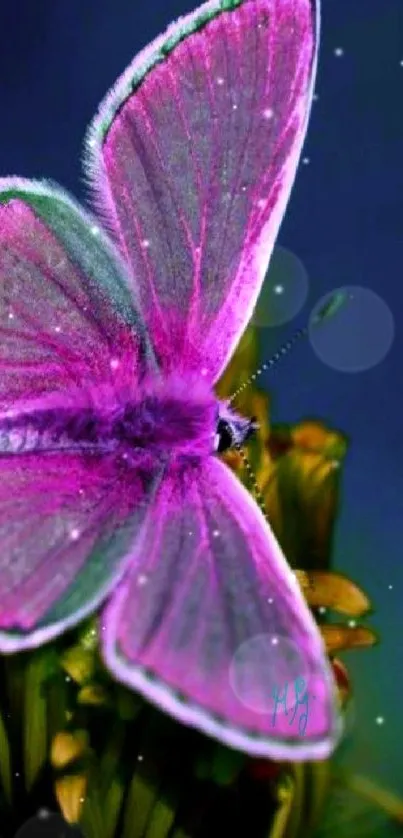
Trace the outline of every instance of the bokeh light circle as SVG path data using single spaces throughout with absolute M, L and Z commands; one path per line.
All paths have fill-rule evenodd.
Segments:
M 395 329 L 393 316 L 389 307 L 383 299 L 371 289 L 359 286 L 345 286 L 332 291 L 321 298 L 314 308 L 309 321 L 309 336 L 311 345 L 318 358 L 328 366 L 338 371 L 351 373 L 365 371 L 379 364 L 386 356 L 393 342 Z
M 280 246 L 275 246 L 252 319 L 254 325 L 261 328 L 279 326 L 290 321 L 299 313 L 306 301 L 308 295 L 309 285 L 308 275 L 301 261 L 290 251 Z
M 258 714 L 271 714 L 273 710 L 273 689 L 281 695 L 287 683 L 291 686 L 291 682 L 304 678 L 306 689 L 309 684 L 309 673 L 305 671 L 303 661 L 298 646 L 289 639 L 280 635 L 260 634 L 246 641 L 239 647 L 232 660 L 229 672 L 229 678 L 232 689 L 240 702 L 249 709 Z M 290 711 L 293 707 L 293 701 L 294 691 L 289 689 L 287 693 L 287 707 Z M 280 703 L 277 708 L 277 716 L 286 710 Z
M 59 814 L 48 812 L 45 810 L 41 810 L 36 817 L 31 818 L 17 833 L 15 838 L 82 838 L 82 832 L 77 825 L 73 826 L 67 823 Z

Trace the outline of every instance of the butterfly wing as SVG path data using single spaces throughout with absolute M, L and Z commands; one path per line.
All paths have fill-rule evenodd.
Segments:
M 85 456 L 72 452 L 0 455 L 0 651 L 11 652 L 39 645 L 58 635 L 94 611 L 116 585 L 130 560 L 134 542 L 153 494 L 158 472 L 148 466 L 128 469 L 111 456 Z
M 238 480 L 221 461 L 212 458 L 197 466 L 167 470 L 143 527 L 131 567 L 104 613 L 103 651 L 107 664 L 116 676 L 175 717 L 231 746 L 258 755 L 286 759 L 313 759 L 328 756 L 339 735 L 339 723 L 330 671 L 322 639 L 296 582 L 260 510 Z M 284 707 L 284 690 L 289 692 Z
M 114 391 L 136 384 L 153 362 L 145 328 L 136 312 L 134 290 L 122 260 L 92 217 L 79 208 L 67 194 L 50 185 L 16 178 L 0 179 L 0 412 L 10 410 L 14 412 L 51 398 L 56 405 L 55 394 L 62 394 L 63 405 L 74 393 L 74 404 L 92 394 L 96 398 L 99 386 Z
M 177 22 L 138 55 L 107 97 L 90 130 L 87 141 L 87 172 L 96 203 L 132 269 L 138 285 L 141 306 L 161 367 L 202 370 L 209 380 L 217 380 L 239 340 L 256 303 L 293 182 L 306 129 L 315 75 L 319 16 L 315 20 L 311 0 L 212 0 Z
M 10 443 L 10 430 L 4 431 L 3 419 L 29 410 L 66 405 L 112 407 L 126 387 L 133 388 L 152 367 L 153 358 L 144 327 L 136 313 L 134 292 L 121 258 L 91 217 L 78 208 L 66 194 L 49 185 L 11 178 L 0 182 L 0 650 L 8 651 L 35 646 L 49 639 L 92 612 L 112 588 L 123 571 L 148 498 L 149 476 L 136 469 L 126 476 L 123 466 L 108 458 L 71 451 L 23 451 Z

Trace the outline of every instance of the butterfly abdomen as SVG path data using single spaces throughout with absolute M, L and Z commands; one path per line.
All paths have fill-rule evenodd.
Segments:
M 83 450 L 102 448 L 110 440 L 109 423 L 94 410 L 90 408 L 71 409 L 52 408 L 0 419 L 0 453 L 14 454 L 50 450 L 72 449 Z
M 217 412 L 217 403 L 214 396 L 201 397 L 185 389 L 179 392 L 168 389 L 164 391 L 142 393 L 137 400 L 129 400 L 104 413 L 99 406 L 55 407 L 0 418 L 0 453 L 9 454 L 65 450 L 100 454 L 114 452 L 130 456 L 131 452 L 147 451 L 158 454 L 204 456 L 212 454 Z

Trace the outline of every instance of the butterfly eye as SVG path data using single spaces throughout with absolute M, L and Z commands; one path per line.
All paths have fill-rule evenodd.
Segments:
M 215 450 L 219 453 L 222 453 L 232 447 L 234 441 L 233 438 L 233 434 L 230 426 L 224 419 L 219 419 L 217 427 L 217 432 L 216 437 L 218 437 L 218 444 Z

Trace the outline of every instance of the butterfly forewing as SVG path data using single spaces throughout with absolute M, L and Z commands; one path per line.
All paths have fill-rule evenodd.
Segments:
M 80 399 L 99 385 L 117 390 L 135 386 L 146 370 L 152 367 L 145 329 L 136 312 L 134 293 L 126 267 L 94 219 L 82 210 L 63 192 L 55 187 L 16 178 L 0 180 L 0 412 L 10 409 L 14 412 L 49 395 L 62 394 L 62 403 L 66 403 L 71 392 Z
M 200 369 L 211 380 L 217 380 L 250 317 L 264 277 L 295 174 L 310 107 L 316 63 L 317 23 L 311 0 L 247 0 L 225 3 L 214 0 L 179 21 L 139 55 L 106 99 L 87 137 L 87 169 L 98 207 L 131 266 L 137 282 L 142 309 L 162 368 Z

